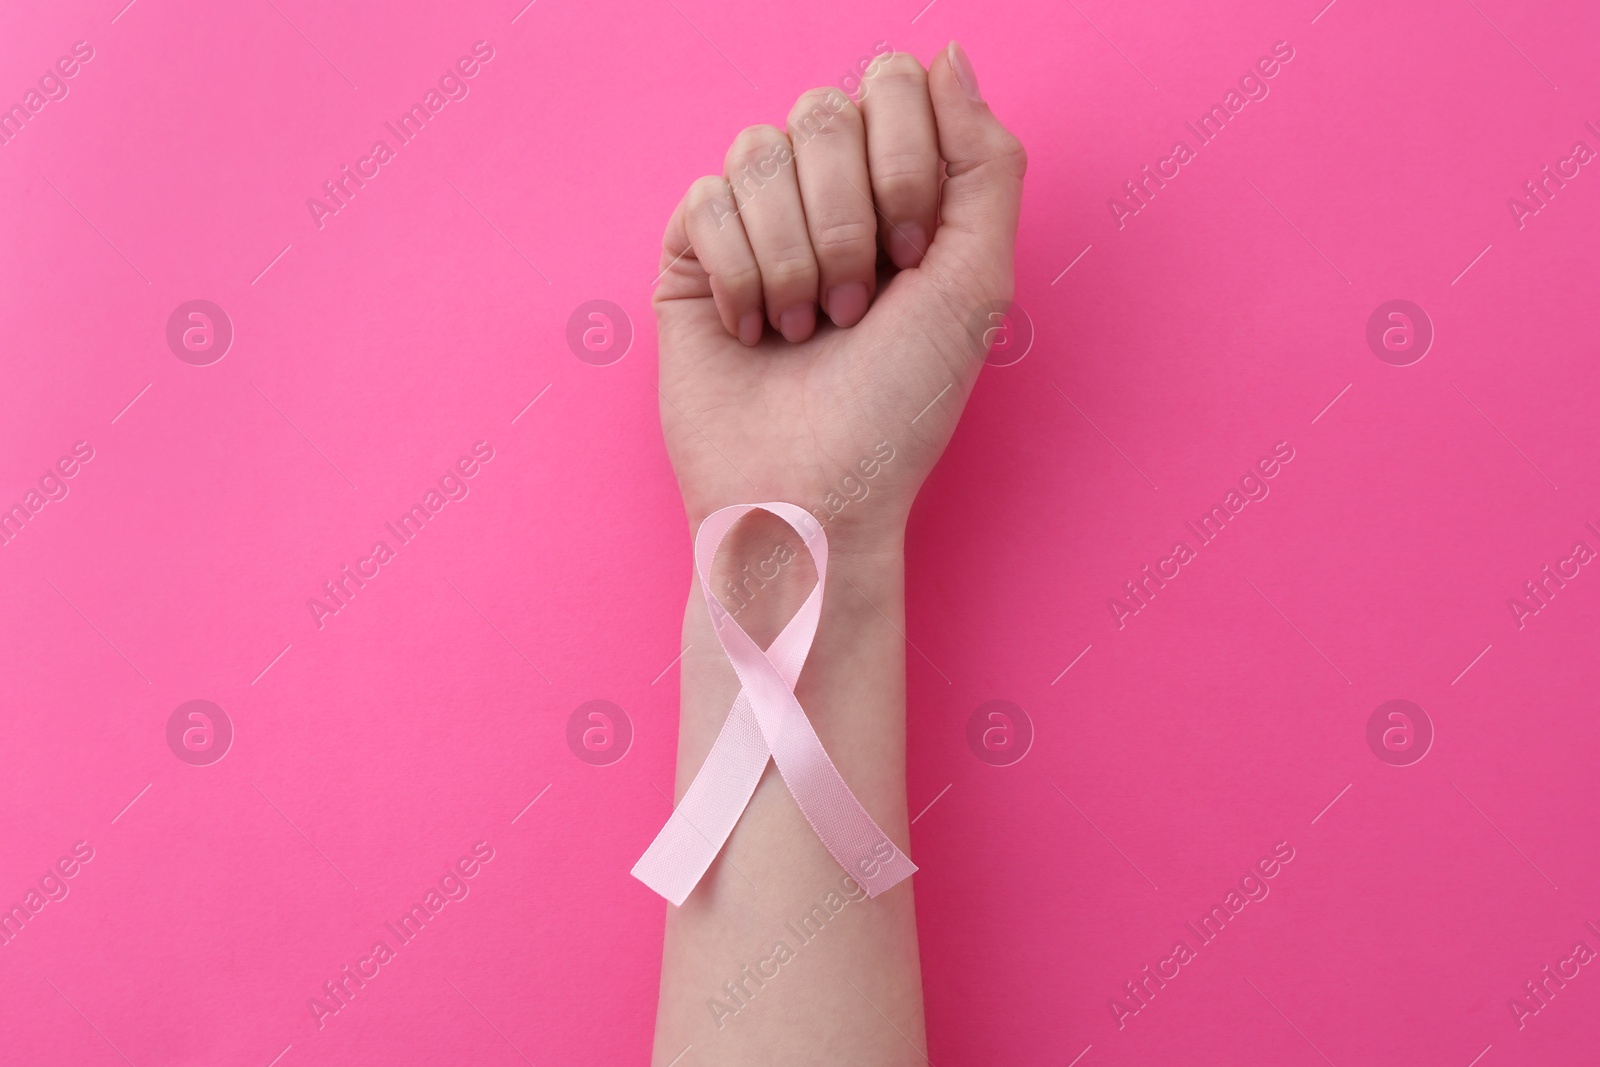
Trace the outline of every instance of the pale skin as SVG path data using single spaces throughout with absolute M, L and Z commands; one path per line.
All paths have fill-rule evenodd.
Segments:
M 830 566 L 818 634 L 795 691 L 823 745 L 864 808 L 897 846 L 912 856 L 905 779 L 904 530 L 914 495 L 946 446 L 983 362 L 987 331 L 1013 293 L 1013 248 L 1027 156 L 981 98 L 970 60 L 954 43 L 924 66 L 910 54 L 886 56 L 865 79 L 859 107 L 835 88 L 802 94 L 783 129 L 754 125 L 735 138 L 721 175 L 694 181 L 667 224 L 656 294 L 663 432 L 693 532 L 710 512 L 732 504 L 785 500 L 824 516 Z M 772 764 L 717 860 L 681 908 L 669 906 L 653 1058 L 654 1067 L 845 1064 L 857 1067 L 908 1067 L 928 1059 L 911 878 L 870 899 L 853 885 L 803 817 Z M 780 521 L 758 511 L 734 528 L 718 558 L 711 585 L 736 622 L 765 647 L 816 581 L 806 548 Z M 684 623 L 676 804 L 703 763 L 739 689 L 693 578 Z M 775 577 L 732 592 L 729 581 L 770 560 L 781 543 L 795 555 Z M 828 918 L 796 928 L 820 904 Z

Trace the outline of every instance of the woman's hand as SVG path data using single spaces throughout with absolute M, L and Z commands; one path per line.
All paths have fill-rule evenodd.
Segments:
M 659 324 L 661 413 L 666 442 L 693 527 L 715 509 L 738 502 L 784 499 L 825 515 L 825 501 L 854 497 L 866 471 L 874 472 L 872 505 L 842 508 L 828 535 L 868 549 L 898 545 L 912 499 L 950 437 L 983 359 L 986 331 L 1012 294 L 1014 241 L 1026 156 L 1021 146 L 981 101 L 973 68 L 954 42 L 926 70 L 910 54 L 887 55 L 864 81 L 860 108 L 836 88 L 802 94 L 784 130 L 754 125 L 734 138 L 722 174 L 693 182 L 667 224 L 655 305 Z M 886 442 L 894 462 L 882 465 Z
M 836 89 L 806 93 L 789 117 L 788 132 L 753 126 L 736 138 L 722 175 L 693 183 L 668 224 L 657 296 L 662 426 L 692 527 L 726 504 L 780 500 L 807 506 L 826 526 L 830 561 L 821 623 L 794 692 L 836 768 L 879 828 L 902 853 L 911 848 L 905 790 L 904 525 L 913 497 L 949 438 L 982 361 L 986 335 L 1013 292 L 1012 258 L 1025 156 L 981 99 L 966 56 L 953 44 L 925 71 L 912 56 L 888 56 L 865 82 L 860 110 Z M 805 819 L 770 763 L 720 854 L 682 906 L 668 912 L 653 1063 L 716 1067 L 777 1062 L 915 1067 L 926 1060 L 913 890 L 908 880 L 827 920 L 845 875 Z M 781 522 L 757 512 L 742 522 L 712 568 L 711 587 L 738 624 L 765 646 L 815 581 L 808 554 Z M 691 588 L 685 613 L 677 797 L 681 798 L 722 729 L 739 688 L 698 588 Z M 829 927 L 821 936 L 799 938 L 791 924 L 798 914 Z M 804 959 L 774 970 L 774 954 L 803 947 Z M 789 555 L 765 555 L 774 542 Z

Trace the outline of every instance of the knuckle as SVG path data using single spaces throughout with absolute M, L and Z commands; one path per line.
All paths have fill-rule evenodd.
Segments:
M 775 254 L 771 263 L 762 268 L 762 277 L 767 290 L 775 292 L 816 288 L 818 274 L 815 262 L 809 252 L 801 253 L 797 250 L 787 250 Z
M 716 291 L 737 303 L 749 303 L 754 301 L 758 295 L 761 285 L 761 274 L 753 264 L 745 264 L 713 275 Z
M 813 247 L 819 258 L 835 262 L 859 258 L 869 258 L 875 255 L 876 227 L 871 220 L 853 219 L 822 220 L 816 226 L 813 236 Z
M 933 167 L 919 157 L 908 155 L 897 155 L 874 161 L 871 175 L 875 198 L 895 205 L 921 199 L 931 199 L 936 193 L 936 175 Z
M 791 136 L 797 141 L 813 137 L 850 131 L 860 121 L 854 103 L 840 90 L 834 87 L 824 87 L 807 91 L 799 97 L 787 118 L 787 126 Z
M 864 83 L 908 85 L 922 87 L 926 85 L 926 71 L 920 62 L 914 55 L 899 52 L 886 56 L 869 71 Z
M 995 158 L 1019 178 L 1025 175 L 1028 163 L 1028 155 L 1025 147 L 1019 139 L 1009 131 L 1004 131 L 996 137 Z
M 737 212 L 731 197 L 727 180 L 719 176 L 705 176 L 692 183 L 686 195 L 686 212 L 691 216 L 720 228 Z
M 727 153 L 725 160 L 727 174 L 731 177 L 743 171 L 766 172 L 769 178 L 775 174 L 777 168 L 787 164 L 793 155 L 788 136 L 768 123 L 745 128 L 736 136 Z
M 720 198 L 726 199 L 727 187 L 726 179 L 720 176 L 707 175 L 697 179 L 690 185 L 686 195 L 686 200 L 691 208 L 696 208 L 710 200 Z

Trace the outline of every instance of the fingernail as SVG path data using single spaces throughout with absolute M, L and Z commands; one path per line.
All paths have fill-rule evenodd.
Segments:
M 982 101 L 975 72 L 966 54 L 960 45 L 952 40 L 948 47 L 949 61 L 961 87 L 970 100 L 977 102 Z
M 829 289 L 826 295 L 826 305 L 828 314 L 834 324 L 840 327 L 848 327 L 857 323 L 865 314 L 870 299 L 865 283 L 855 282 L 835 286 Z
M 739 340 L 747 346 L 754 346 L 759 343 L 761 337 L 763 325 L 763 318 L 759 309 L 749 309 L 741 318 L 739 322 Z
M 780 330 L 787 341 L 794 342 L 803 341 L 811 335 L 815 326 L 816 311 L 814 303 L 808 303 L 803 306 L 792 308 L 782 313 L 779 322 Z
M 890 225 L 886 243 L 889 256 L 898 268 L 905 269 L 916 266 L 923 256 L 926 246 L 926 235 L 924 229 L 917 223 Z

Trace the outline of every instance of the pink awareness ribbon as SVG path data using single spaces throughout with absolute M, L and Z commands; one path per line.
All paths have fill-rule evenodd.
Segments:
M 742 687 L 710 752 L 675 811 L 630 873 L 673 904 L 681 906 L 725 844 L 772 758 L 803 814 L 831 855 L 874 898 L 915 872 L 917 867 L 874 822 L 839 775 L 793 691 L 816 634 L 827 570 L 827 541 L 820 524 L 805 509 L 783 502 L 729 506 L 705 518 L 695 537 L 696 567 L 715 630 Z M 762 650 L 723 607 L 712 592 L 708 573 L 723 540 L 740 518 L 754 510 L 764 510 L 784 520 L 802 537 L 815 564 L 817 584 L 768 649 Z

